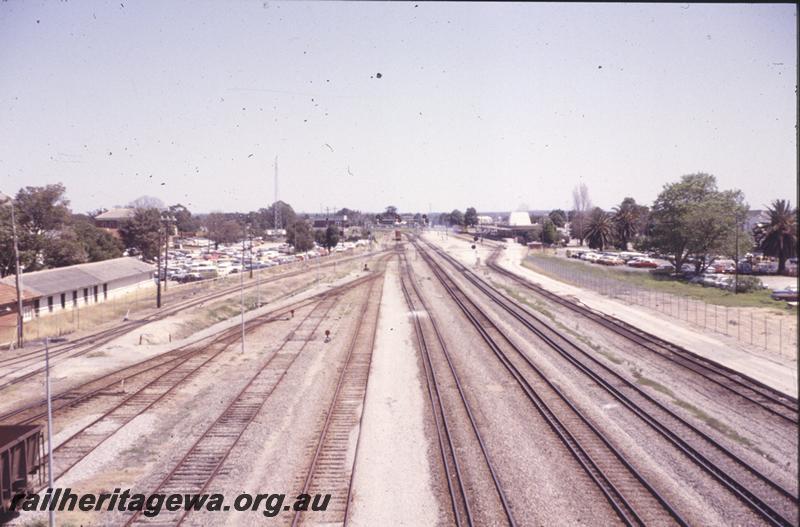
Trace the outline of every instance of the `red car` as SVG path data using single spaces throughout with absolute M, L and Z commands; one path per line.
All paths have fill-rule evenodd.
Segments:
M 635 258 L 637 259 L 630 260 L 627 264 L 628 266 L 636 268 L 658 268 L 658 263 L 653 260 L 644 258 Z

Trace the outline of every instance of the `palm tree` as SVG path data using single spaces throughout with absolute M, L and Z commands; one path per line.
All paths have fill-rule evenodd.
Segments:
M 590 214 L 584 231 L 584 235 L 590 248 L 604 250 L 606 246 L 612 243 L 614 235 L 614 224 L 612 215 L 597 207 Z
M 770 222 L 757 225 L 754 229 L 754 235 L 759 247 L 766 255 L 778 258 L 779 263 L 778 270 L 779 275 L 785 271 L 785 262 L 789 258 L 797 255 L 797 210 L 791 208 L 789 200 L 775 200 L 767 210 Z

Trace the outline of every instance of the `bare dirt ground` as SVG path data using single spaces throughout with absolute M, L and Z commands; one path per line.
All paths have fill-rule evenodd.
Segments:
M 507 244 L 498 262 L 502 266 L 525 278 L 553 292 L 578 299 L 587 306 L 613 316 L 666 340 L 673 342 L 695 353 L 712 359 L 724 365 L 735 369 L 790 395 L 797 396 L 797 356 L 786 357 L 756 349 L 746 347 L 734 339 L 715 333 L 698 331 L 697 328 L 639 307 L 623 304 L 592 291 L 561 282 L 534 272 L 520 264 L 528 249 L 518 244 Z M 447 249 L 450 254 L 469 265 L 475 265 L 477 252 L 482 266 L 494 248 L 488 244 L 478 245 L 476 250 L 472 250 L 468 241 L 454 236 L 442 237 L 437 233 L 425 233 L 425 238 Z

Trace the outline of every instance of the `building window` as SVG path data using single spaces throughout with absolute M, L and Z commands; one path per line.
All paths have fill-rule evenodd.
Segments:
M 88 288 L 84 288 L 83 291 L 84 303 L 87 304 L 88 304 L 88 298 L 89 292 Z
M 40 298 L 39 300 L 38 298 L 33 301 L 34 314 L 38 317 L 39 316 L 40 302 Z
M 104 300 L 107 300 L 108 296 L 108 285 L 109 284 L 105 283 L 103 285 L 103 294 Z
M 73 290 L 72 294 L 73 306 L 76 307 L 77 307 L 78 303 L 78 294 L 77 290 Z
M 60 298 L 61 308 L 64 309 L 65 309 L 66 305 L 66 295 L 65 293 L 61 293 Z
M 94 285 L 93 290 L 94 302 L 97 303 L 98 301 L 98 286 Z
M 48 310 L 49 312 L 53 312 L 53 297 L 51 296 L 49 296 L 47 300 L 48 306 Z

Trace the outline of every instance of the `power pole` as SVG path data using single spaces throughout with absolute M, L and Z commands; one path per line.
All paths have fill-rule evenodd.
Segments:
M 246 225 L 245 227 L 244 237 L 242 243 L 242 248 L 240 278 L 240 299 L 241 321 L 241 353 L 245 353 L 245 318 L 244 295 L 244 286 L 243 282 L 244 272 L 244 263 L 245 241 L 248 235 Z
M 11 208 L 12 228 L 15 258 L 15 279 L 17 303 L 18 312 L 17 315 L 17 347 L 22 348 L 24 338 L 23 325 L 23 313 L 22 290 L 18 243 L 18 239 L 15 218 L 14 206 L 13 201 L 10 202 Z
M 161 227 L 159 227 L 159 238 L 157 246 L 157 275 L 156 279 L 157 287 L 157 308 L 161 308 L 161 243 L 161 238 L 162 234 Z
M 735 271 L 735 275 L 734 294 L 738 294 L 738 282 L 739 274 L 738 270 L 739 264 L 739 221 L 738 214 L 735 214 L 735 223 L 736 221 L 735 230 L 735 259 L 734 263 Z
M 168 222 L 166 228 L 165 244 L 164 248 L 165 252 L 164 253 L 164 291 L 166 292 L 168 288 L 167 272 L 168 262 L 168 253 L 169 245 L 170 227 Z
M 278 204 L 278 157 L 276 154 L 274 165 L 274 202 L 273 207 L 274 223 L 274 227 L 276 230 L 280 228 L 280 214 Z

